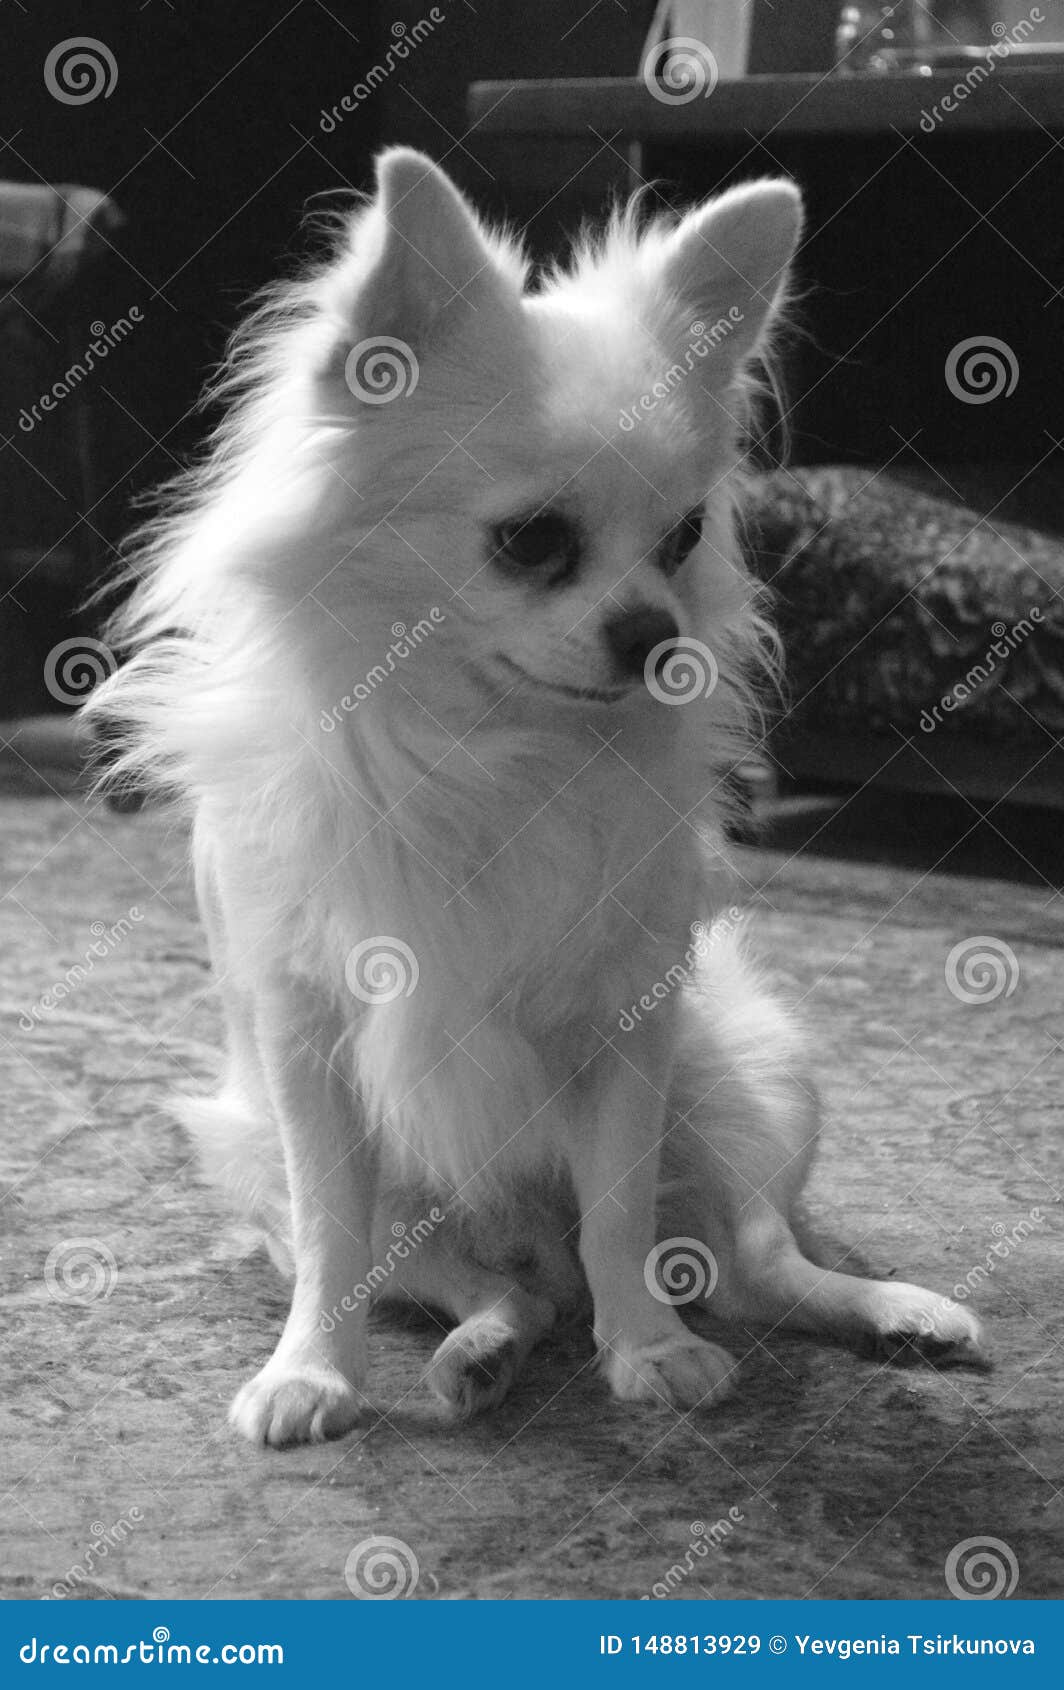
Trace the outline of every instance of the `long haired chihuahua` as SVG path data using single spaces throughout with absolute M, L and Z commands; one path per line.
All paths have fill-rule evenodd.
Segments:
M 773 642 L 736 543 L 735 508 L 755 362 L 764 358 L 801 228 L 800 195 L 789 181 L 752 181 L 667 222 L 624 212 L 535 282 L 516 241 L 485 228 L 448 177 L 423 155 L 397 148 L 379 158 L 375 195 L 346 225 L 325 263 L 276 292 L 237 339 L 220 387 L 230 406 L 206 464 L 185 476 L 139 548 L 140 585 L 119 620 L 133 656 L 92 705 L 124 740 L 118 767 L 157 779 L 190 809 L 197 888 L 227 1022 L 227 1066 L 216 1096 L 178 1104 L 210 1173 L 260 1229 L 293 1294 L 277 1349 L 234 1399 L 231 1420 L 249 1439 L 278 1446 L 344 1434 L 365 1408 L 368 1306 L 388 1297 L 432 1306 L 452 1327 L 430 1365 L 432 1387 L 457 1416 L 497 1404 L 555 1323 L 588 1305 L 605 1384 L 618 1399 L 693 1409 L 716 1404 L 733 1382 L 734 1357 L 686 1326 L 680 1308 L 703 1307 L 727 1321 L 826 1334 L 890 1355 L 977 1360 L 980 1332 L 969 1310 L 912 1284 L 868 1282 L 812 1265 L 796 1243 L 790 1217 L 814 1153 L 818 1117 L 797 1034 L 748 963 L 720 863 L 730 775 L 753 733 L 759 677 L 773 668 Z

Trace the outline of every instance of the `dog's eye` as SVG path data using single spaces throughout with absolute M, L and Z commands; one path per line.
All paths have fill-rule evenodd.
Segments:
M 678 569 L 701 539 L 703 519 L 703 511 L 699 506 L 686 513 L 665 537 L 658 550 L 657 559 L 659 566 L 666 575 L 670 575 Z
M 553 580 L 575 567 L 579 549 L 578 536 L 570 523 L 557 513 L 543 513 L 500 523 L 493 528 L 491 536 L 493 557 L 521 569 L 538 569 L 547 566 L 554 570 Z

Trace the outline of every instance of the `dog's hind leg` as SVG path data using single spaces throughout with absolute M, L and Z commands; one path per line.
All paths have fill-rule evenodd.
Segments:
M 899 1361 L 980 1362 L 980 1324 L 966 1307 L 911 1283 L 867 1280 L 817 1266 L 804 1255 L 790 1226 L 794 1207 L 812 1161 L 818 1129 L 818 1104 L 803 1076 L 801 1046 L 785 1015 L 732 960 L 728 970 L 729 990 L 725 996 L 693 994 L 681 1070 L 673 1100 L 679 1120 L 667 1137 L 660 1232 L 669 1237 L 672 1226 L 698 1229 L 683 1236 L 704 1237 L 714 1255 L 718 1279 L 706 1307 L 724 1320 L 820 1334 L 841 1340 L 866 1353 Z
M 503 1402 L 533 1349 L 552 1330 L 559 1312 L 551 1298 L 530 1292 L 504 1273 L 483 1265 L 454 1247 L 434 1238 L 420 1246 L 415 1257 L 404 1262 L 387 1294 L 436 1308 L 458 1323 L 435 1352 L 427 1377 L 436 1395 L 456 1418 L 469 1418 Z

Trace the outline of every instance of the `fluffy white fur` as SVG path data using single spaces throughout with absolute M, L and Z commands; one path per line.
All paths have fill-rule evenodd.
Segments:
M 801 1256 L 788 1220 L 813 1152 L 817 1115 L 794 1030 L 751 972 L 734 933 L 714 937 L 698 973 L 621 1033 L 623 1011 L 683 967 L 694 921 L 711 922 L 730 894 L 717 857 L 727 776 L 748 737 L 757 674 L 773 657 L 736 544 L 733 509 L 751 359 L 766 347 L 800 229 L 800 197 L 789 182 L 752 182 L 667 224 L 625 214 L 534 288 L 517 244 L 485 230 L 448 178 L 425 157 L 399 148 L 380 157 L 376 193 L 314 273 L 278 291 L 238 339 L 221 389 L 231 406 L 207 463 L 175 489 L 137 556 L 142 580 L 120 623 L 135 655 L 93 703 L 123 740 L 121 768 L 157 780 L 190 807 L 198 888 L 228 1025 L 227 1071 L 218 1095 L 182 1105 L 208 1168 L 264 1231 L 278 1265 L 294 1274 L 292 1309 L 275 1354 L 235 1399 L 232 1419 L 251 1438 L 276 1445 L 344 1432 L 366 1403 L 366 1285 L 435 1305 L 458 1324 L 434 1358 L 434 1387 L 460 1413 L 498 1402 L 530 1348 L 589 1293 L 605 1377 L 616 1396 L 695 1408 L 725 1392 L 735 1364 L 647 1288 L 647 1255 L 661 1236 L 704 1239 L 720 1272 L 708 1306 L 726 1317 L 971 1358 L 978 1332 L 969 1312 L 912 1285 L 868 1283 L 817 1269 Z M 721 676 L 710 695 L 682 706 L 662 704 L 638 675 L 620 673 L 608 625 L 649 616 L 710 648 Z M 558 511 L 581 541 L 577 565 L 560 579 L 497 554 L 498 524 Z M 344 376 L 352 348 L 386 336 L 417 358 L 417 385 L 385 403 L 367 402 Z M 625 432 L 617 422 L 729 310 L 729 332 Z M 704 506 L 703 537 L 675 574 L 662 568 L 661 540 L 685 513 Z M 372 938 L 418 980 L 396 996 L 373 956 L 365 979 L 351 961 Z M 423 631 L 388 673 L 397 626 Z

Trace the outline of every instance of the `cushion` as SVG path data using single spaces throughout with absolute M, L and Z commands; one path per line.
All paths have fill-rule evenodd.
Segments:
M 749 526 L 750 558 L 755 574 L 771 591 L 787 654 L 788 696 L 794 727 L 844 727 L 849 732 L 898 730 L 907 737 L 932 731 L 1009 743 L 1050 746 L 1064 731 L 1064 540 L 1021 523 L 978 514 L 969 505 L 919 486 L 906 475 L 844 465 L 776 471 L 762 478 L 753 490 Z

